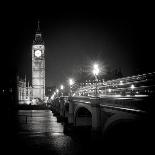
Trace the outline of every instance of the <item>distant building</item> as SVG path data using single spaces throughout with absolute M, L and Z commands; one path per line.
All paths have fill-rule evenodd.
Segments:
M 26 76 L 25 79 L 23 79 L 18 76 L 17 77 L 17 84 L 18 98 L 18 103 L 21 104 L 30 104 L 32 100 L 33 96 L 32 95 L 32 87 L 28 84 L 30 83 L 26 81 Z

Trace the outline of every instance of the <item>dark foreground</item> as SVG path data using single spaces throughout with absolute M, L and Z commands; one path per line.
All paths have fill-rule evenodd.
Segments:
M 69 126 L 62 122 L 58 122 L 58 119 L 53 115 L 52 111 L 48 110 L 18 110 L 15 119 L 9 124 L 8 129 L 7 140 L 7 144 L 4 150 L 4 155 L 8 152 L 19 154 L 32 154 L 36 153 L 43 154 L 61 155 L 96 154 L 108 154 L 112 152 L 121 154 L 132 153 L 142 153 L 140 152 L 148 153 L 153 150 L 152 144 L 151 140 L 155 140 L 151 132 L 150 126 L 147 126 L 144 130 L 143 125 L 138 126 L 138 124 L 131 125 L 127 124 L 126 127 L 118 126 L 110 132 L 106 137 L 102 137 L 100 134 L 92 133 L 90 128 L 82 128 L 76 129 Z

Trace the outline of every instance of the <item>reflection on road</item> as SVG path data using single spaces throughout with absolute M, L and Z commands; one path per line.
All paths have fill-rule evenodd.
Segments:
M 89 141 L 86 137 L 81 141 L 77 135 L 72 135 L 72 136 L 64 134 L 64 125 L 61 123 L 57 122 L 57 119 L 50 110 L 20 110 L 18 113 L 19 123 L 19 127 L 18 136 L 20 140 L 20 146 L 23 150 L 28 151 L 49 151 L 54 153 L 55 154 L 78 154 L 82 151 L 87 150 L 89 146 Z

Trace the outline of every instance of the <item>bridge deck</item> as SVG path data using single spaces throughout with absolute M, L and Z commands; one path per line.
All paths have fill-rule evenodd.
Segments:
M 124 110 L 139 112 L 147 112 L 151 109 L 148 108 L 152 107 L 150 105 L 152 104 L 151 99 L 147 96 L 133 96 L 135 97 L 127 96 L 122 96 L 108 95 L 110 96 L 106 96 L 99 98 L 83 96 L 74 96 L 72 99 L 72 100 L 80 103 L 91 104 L 91 100 L 94 99 L 94 100 L 97 99 L 99 100 L 99 103 L 101 107 L 117 108 Z

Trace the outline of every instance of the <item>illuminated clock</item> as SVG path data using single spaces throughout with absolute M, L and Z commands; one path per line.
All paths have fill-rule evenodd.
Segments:
M 41 51 L 40 50 L 36 50 L 35 53 L 35 54 L 36 57 L 40 57 L 41 55 Z

